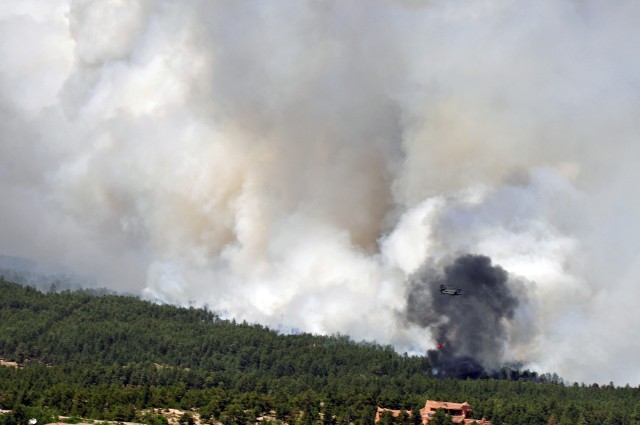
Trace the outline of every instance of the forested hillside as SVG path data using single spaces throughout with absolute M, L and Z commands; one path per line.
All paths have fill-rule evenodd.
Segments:
M 567 386 L 530 373 L 513 371 L 504 374 L 504 378 L 473 381 L 440 380 L 432 377 L 428 359 L 397 354 L 391 347 L 352 341 L 347 336 L 282 335 L 261 326 L 224 320 L 207 310 L 154 304 L 131 297 L 84 290 L 43 293 L 2 279 L 0 283 L 0 358 L 18 363 L 21 367 L 0 367 L 0 409 L 12 410 L 12 414 L 0 415 L 0 423 L 19 423 L 27 414 L 45 420 L 60 414 L 122 421 L 135 419 L 154 424 L 157 417 L 142 414 L 143 410 L 155 407 L 172 407 L 196 410 L 207 422 L 253 423 L 257 416 L 273 411 L 278 419 L 288 423 L 371 424 L 376 406 L 409 409 L 422 407 L 426 398 L 470 402 L 477 417 L 485 416 L 496 424 L 547 424 L 552 416 L 559 424 L 640 424 L 640 388 L 580 385 Z

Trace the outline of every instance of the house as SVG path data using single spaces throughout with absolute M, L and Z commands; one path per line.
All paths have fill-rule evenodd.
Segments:
M 450 415 L 454 424 L 468 425 L 472 425 L 475 423 L 478 425 L 490 425 L 490 422 L 483 418 L 481 419 L 473 419 L 471 406 L 467 402 L 459 403 L 439 401 L 427 400 L 424 408 L 420 409 L 420 413 L 423 425 L 427 425 L 438 409 L 444 410 L 445 414 Z M 376 422 L 380 421 L 382 413 L 388 411 L 392 413 L 393 417 L 398 417 L 401 411 L 378 407 L 375 420 Z M 408 411 L 409 415 L 412 415 L 412 411 Z

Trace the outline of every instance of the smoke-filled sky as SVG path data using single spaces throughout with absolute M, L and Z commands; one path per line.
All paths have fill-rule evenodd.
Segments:
M 277 327 L 323 333 L 346 333 L 355 338 L 394 344 L 398 350 L 424 354 L 438 343 L 434 310 L 417 318 L 409 313 L 414 293 L 441 295 L 418 286 L 435 284 L 463 258 L 486 258 L 486 266 L 505 273 L 499 285 L 508 289 L 507 322 L 501 319 L 496 341 L 502 362 L 519 362 L 541 372 L 556 372 L 570 381 L 640 385 L 640 342 L 636 329 L 640 319 L 640 199 L 638 193 L 640 146 L 640 3 L 633 1 L 446 1 L 390 0 L 316 1 L 6 0 L 0 10 L 0 254 L 56 265 L 96 279 L 95 284 L 165 302 L 205 305 L 228 316 Z

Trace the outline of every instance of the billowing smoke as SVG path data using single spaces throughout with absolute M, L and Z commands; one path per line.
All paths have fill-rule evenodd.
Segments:
M 638 53 L 640 3 L 631 0 L 506 2 L 498 0 L 447 2 L 403 0 L 305 1 L 25 0 L 4 2 L 0 14 L 0 255 L 52 264 L 114 290 L 128 291 L 159 302 L 205 305 L 226 315 L 284 329 L 350 334 L 355 338 L 394 344 L 398 350 L 424 354 L 445 337 L 457 356 L 472 356 L 485 369 L 494 365 L 464 342 L 456 348 L 450 331 L 441 336 L 438 323 L 407 322 L 407 293 L 416 290 L 416 278 L 432 268 L 441 277 L 461 253 L 485 256 L 508 273 L 507 292 L 520 301 L 500 316 L 495 358 L 578 381 L 640 384 L 640 342 L 629 325 L 638 322 L 640 209 L 637 191 L 639 150 L 640 64 Z M 474 296 L 469 289 L 448 303 L 465 303 Z
M 491 259 L 485 256 L 468 254 L 456 258 L 452 264 L 445 265 L 443 272 L 427 266 L 416 272 L 410 279 L 408 297 L 407 316 L 408 320 L 421 326 L 431 328 L 439 347 L 427 352 L 437 375 L 445 377 L 464 378 L 479 378 L 483 372 L 490 373 L 504 365 L 505 352 L 509 344 L 510 330 L 514 329 L 515 313 L 520 301 L 515 295 L 512 286 L 517 283 L 509 282 L 508 273 L 500 267 L 492 265 Z M 446 294 L 439 289 L 445 287 L 465 295 Z

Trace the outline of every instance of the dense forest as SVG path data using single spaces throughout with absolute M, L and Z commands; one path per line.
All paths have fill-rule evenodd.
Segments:
M 0 425 L 24 424 L 31 416 L 45 423 L 60 415 L 116 421 L 138 421 L 155 425 L 163 424 L 163 417 L 145 412 L 152 408 L 175 408 L 197 412 L 204 422 L 231 424 L 255 423 L 257 417 L 268 414 L 276 421 L 290 424 L 373 424 L 376 406 L 400 409 L 419 409 L 427 398 L 471 403 L 475 417 L 485 417 L 497 425 L 540 424 L 640 424 L 640 388 L 562 383 L 556 376 L 506 369 L 496 378 L 463 381 L 434 378 L 427 357 L 400 355 L 390 347 L 367 342 L 356 342 L 342 335 L 281 334 L 259 325 L 224 320 L 209 310 L 155 304 L 132 297 L 91 290 L 42 291 L 0 279 L 0 358 L 17 363 L 18 367 L 0 366 L 0 409 L 8 411 L 0 415 Z M 409 425 L 413 420 L 408 414 L 395 419 L 385 416 L 385 422 Z

